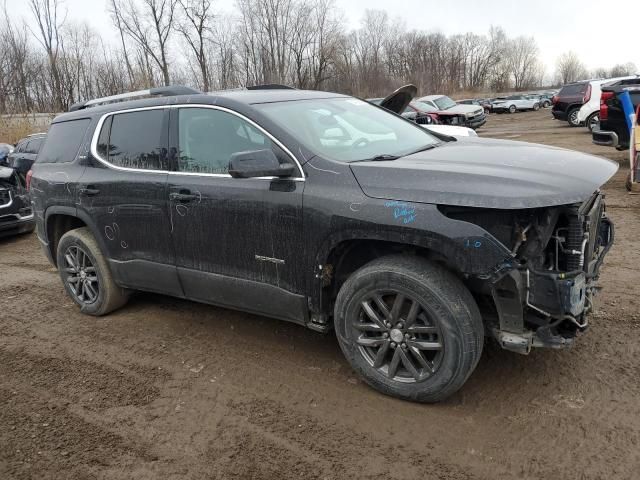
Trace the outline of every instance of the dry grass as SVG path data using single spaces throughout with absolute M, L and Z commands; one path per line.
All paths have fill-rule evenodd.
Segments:
M 44 128 L 42 120 L 35 117 L 22 115 L 8 116 L 2 115 L 4 116 L 0 116 L 0 143 L 6 143 L 15 144 L 16 142 L 30 134 L 45 131 L 48 129 Z

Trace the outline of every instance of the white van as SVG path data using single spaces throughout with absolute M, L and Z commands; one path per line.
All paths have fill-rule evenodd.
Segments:
M 584 125 L 591 131 L 599 122 L 599 117 L 601 92 L 601 88 L 603 84 L 612 85 L 622 85 L 628 83 L 637 83 L 639 75 L 620 77 L 601 80 L 594 80 L 589 82 L 585 96 L 586 102 L 581 108 L 578 113 L 578 121 L 580 125 Z

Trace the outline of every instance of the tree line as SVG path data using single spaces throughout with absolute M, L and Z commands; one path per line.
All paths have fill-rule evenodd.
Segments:
M 413 83 L 424 93 L 522 90 L 541 85 L 545 74 L 534 37 L 510 38 L 500 27 L 492 27 L 485 36 L 472 33 L 452 35 L 407 29 L 401 21 L 392 19 L 382 10 L 365 10 L 359 29 L 348 30 L 334 0 L 236 0 L 234 12 L 220 13 L 213 0 L 106 0 L 106 6 L 118 42 L 106 41 L 87 24 L 69 21 L 62 0 L 27 0 L 30 12 L 30 19 L 18 19 L 4 8 L 5 21 L 0 27 L 0 113 L 63 111 L 77 101 L 168 84 L 184 84 L 208 91 L 271 83 L 287 84 L 299 88 L 329 90 L 365 97 L 384 95 L 402 84 Z

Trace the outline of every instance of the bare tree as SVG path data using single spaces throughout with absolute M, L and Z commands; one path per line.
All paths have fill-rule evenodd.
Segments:
M 571 51 L 564 53 L 558 57 L 556 64 L 556 73 L 559 83 L 566 84 L 574 82 L 587 76 L 586 69 L 575 52 Z
M 170 71 L 168 57 L 168 44 L 174 25 L 176 7 L 178 0 L 140 0 L 143 8 L 138 8 L 137 4 L 131 1 L 119 0 L 112 0 L 111 9 L 117 24 L 121 25 L 122 30 L 142 49 L 143 56 L 150 57 L 159 69 L 165 86 L 170 84 Z
M 624 64 L 618 64 L 614 66 L 611 70 L 609 74 L 610 77 L 620 77 L 632 75 L 638 73 L 636 65 L 631 62 Z
M 178 0 L 181 8 L 183 20 L 177 23 L 176 28 L 180 33 L 188 46 L 196 61 L 199 68 L 200 81 L 201 85 L 198 85 L 205 91 L 209 91 L 211 86 L 211 82 L 209 70 L 209 63 L 207 57 L 207 48 L 208 38 L 212 32 L 212 28 L 211 23 L 213 19 L 212 11 L 212 5 L 210 0 Z
M 528 37 L 520 36 L 510 41 L 507 54 L 507 62 L 509 69 L 514 81 L 514 89 L 520 90 L 532 87 L 535 83 L 537 79 L 537 72 L 534 72 L 538 66 L 538 47 L 533 37 Z
M 125 35 L 124 26 L 121 21 L 121 17 L 115 12 L 118 12 L 118 5 L 115 0 L 109 0 L 109 8 L 111 12 L 112 18 L 115 25 L 118 30 L 118 32 L 121 44 L 123 56 L 124 58 L 130 85 L 133 86 L 134 82 L 134 78 L 133 69 L 130 61 L 126 43 L 125 40 Z
M 54 108 L 58 111 L 62 109 L 66 106 L 63 99 L 63 94 L 58 59 L 61 49 L 61 35 L 60 31 L 65 21 L 66 13 L 59 19 L 59 0 L 29 0 L 29 5 L 37 26 L 38 32 L 33 32 L 34 36 L 43 47 L 47 55 L 52 78 L 52 83 L 54 98 Z

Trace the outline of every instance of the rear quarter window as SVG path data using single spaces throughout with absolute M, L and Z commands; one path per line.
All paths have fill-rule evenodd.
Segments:
M 168 112 L 163 109 L 154 109 L 114 114 L 106 118 L 98 139 L 97 152 L 102 159 L 118 167 L 149 170 L 168 170 Z
M 90 123 L 90 119 L 80 119 L 65 122 L 61 122 L 52 124 L 47 135 L 46 140 L 37 159 L 37 163 L 54 163 L 71 162 L 75 159 L 88 127 Z

